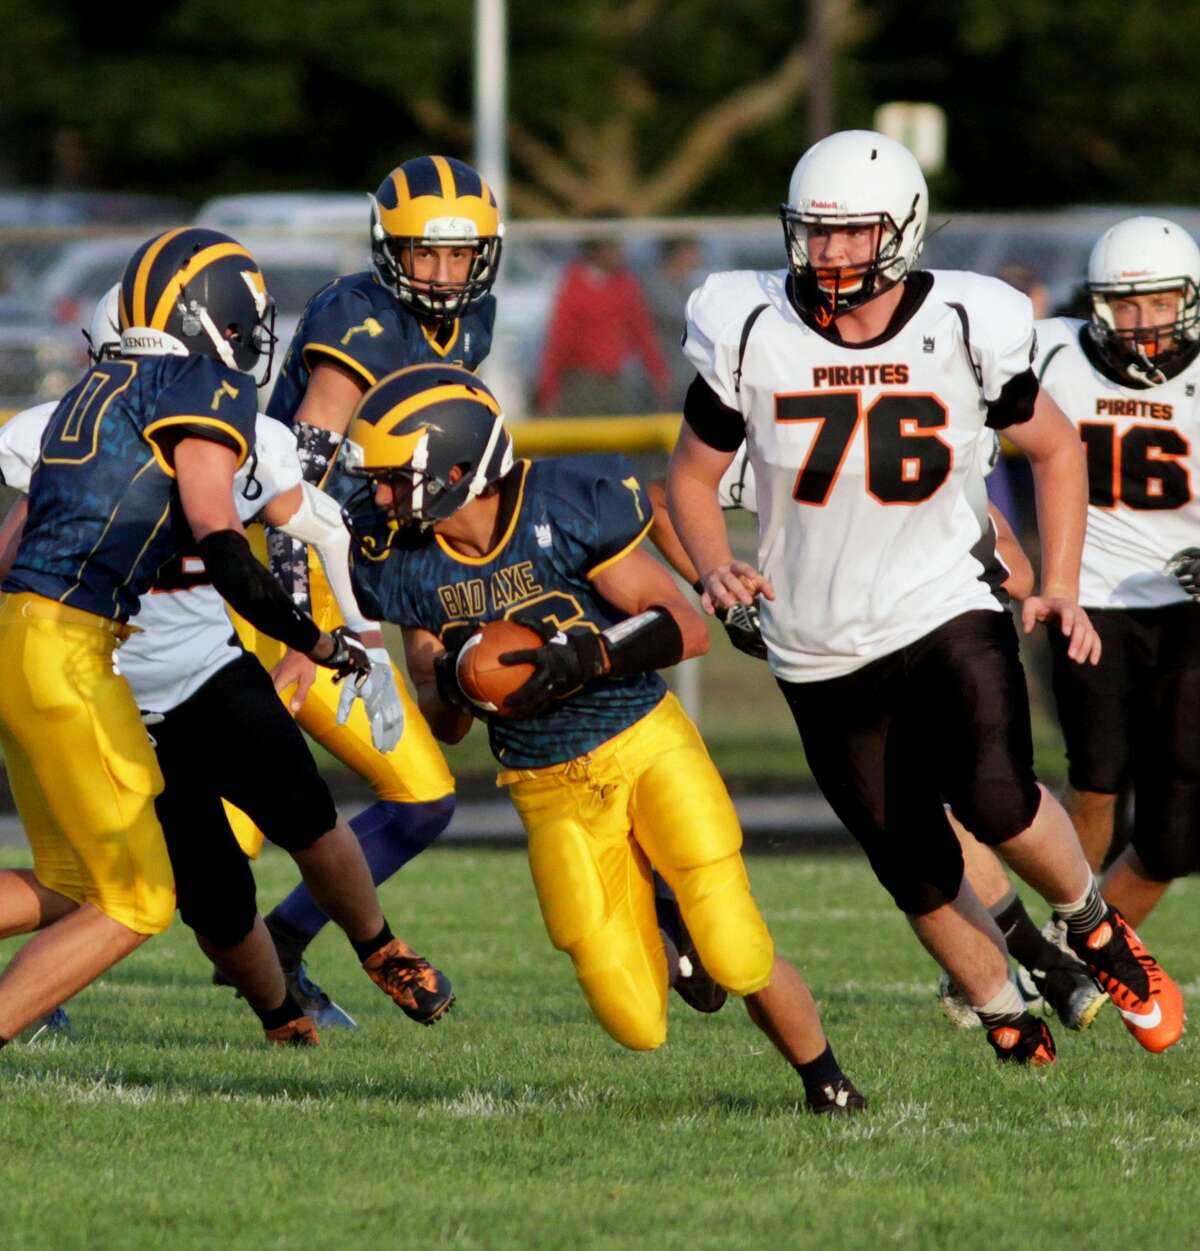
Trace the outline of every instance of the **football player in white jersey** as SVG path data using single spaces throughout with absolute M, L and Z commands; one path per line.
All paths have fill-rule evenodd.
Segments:
M 1180 226 L 1159 217 L 1136 216 L 1116 224 L 1099 239 L 1090 255 L 1086 286 L 1093 305 L 1090 321 L 1062 318 L 1038 322 L 1040 382 L 1074 422 L 1087 450 L 1090 491 L 1079 595 L 1104 643 L 1100 666 L 1086 671 L 1065 661 L 1060 648 L 1053 648 L 1054 685 L 1070 763 L 1066 801 L 1091 864 L 1099 867 L 1110 847 L 1117 793 L 1130 780 L 1136 793 L 1133 840 L 1103 877 L 1103 893 L 1136 926 L 1148 915 L 1173 879 L 1200 869 L 1200 609 L 1170 571 L 1193 572 L 1200 524 L 1196 482 L 1200 456 L 1200 248 Z
M 174 870 L 179 910 L 206 954 L 255 1010 L 270 1042 L 312 1044 L 317 1038 L 312 1016 L 331 1024 L 354 1024 L 335 1004 L 313 1005 L 312 996 L 285 983 L 275 947 L 255 907 L 253 876 L 229 826 L 220 801 L 227 796 L 246 810 L 277 844 L 292 852 L 312 889 L 333 909 L 329 915 L 345 917 L 347 891 L 374 893 L 358 841 L 338 816 L 301 733 L 283 709 L 264 670 L 238 643 L 225 608 L 199 557 L 186 555 L 164 567 L 131 623 L 137 630 L 120 650 L 116 663 L 132 689 L 155 743 L 166 786 L 156 805 Z M 349 583 L 347 534 L 337 504 L 303 480 L 293 436 L 281 422 L 259 415 L 254 454 L 235 475 L 235 505 L 243 522 L 261 513 L 268 521 L 316 548 L 350 627 L 361 633 L 373 658 L 370 675 L 343 691 L 338 716 L 344 722 L 356 697 L 362 697 L 377 746 L 388 751 L 402 730 L 402 710 L 388 661 L 377 661 L 384 644 L 377 625 L 358 613 Z M 361 957 L 369 975 L 403 1010 L 440 996 L 444 1013 L 453 997 L 448 985 L 430 988 L 414 982 L 412 952 L 383 924 L 384 943 Z M 44 429 L 56 406 L 51 402 L 17 414 L 0 428 L 0 481 L 25 492 L 37 462 Z M 94 359 L 110 359 L 119 351 L 119 332 L 109 306 L 116 289 L 100 302 L 88 336 Z M 23 512 L 22 502 L 0 526 L 0 559 Z M 268 779 L 286 774 L 291 781 L 281 792 Z
M 697 368 L 667 479 L 671 518 L 703 581 L 706 608 L 759 601 L 769 663 L 795 717 L 815 779 L 930 953 L 966 992 L 999 1059 L 1052 1064 L 1055 1048 L 1048 1028 L 1025 1010 L 1009 975 L 1003 936 L 963 875 L 963 856 L 942 804 L 1046 898 L 1066 920 L 1069 940 L 1144 1048 L 1162 1051 L 1183 1032 L 1180 990 L 1100 894 L 1066 813 L 1034 776 L 1027 693 L 990 528 L 979 505 L 982 483 L 975 450 L 987 428 L 1002 429 L 1033 465 L 1043 536 L 1042 588 L 1021 606 L 1024 629 L 1052 621 L 1074 663 L 1095 663 L 1100 643 L 1077 599 L 1087 477 L 1079 440 L 1032 370 L 1037 348 L 1029 299 L 997 280 L 970 273 L 917 271 L 928 208 L 926 183 L 914 158 L 899 144 L 874 132 L 850 131 L 821 140 L 797 164 L 782 213 L 789 264 L 784 271 L 714 274 L 689 300 L 684 350 Z M 758 567 L 732 558 L 716 486 L 743 440 L 755 475 L 759 524 Z

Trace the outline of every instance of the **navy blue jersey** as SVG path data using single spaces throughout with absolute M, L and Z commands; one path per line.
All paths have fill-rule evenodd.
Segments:
M 594 589 L 593 578 L 638 545 L 651 526 L 651 507 L 626 458 L 616 455 L 580 455 L 517 465 L 513 472 L 521 475 L 520 492 L 511 522 L 495 551 L 480 559 L 457 554 L 439 537 L 417 550 L 395 551 L 381 562 L 356 562 L 352 576 L 363 611 L 376 618 L 429 630 L 453 650 L 484 622 L 504 618 L 549 622 L 566 631 L 604 630 L 627 617 Z M 490 717 L 489 736 L 494 756 L 507 768 L 537 768 L 582 756 L 643 717 L 661 700 L 667 687 L 656 672 L 615 678 L 599 677 L 537 717 L 521 720 Z
M 157 356 L 114 360 L 98 364 L 62 399 L 49 420 L 29 487 L 29 515 L 14 563 L 0 590 L 32 592 L 105 617 L 124 620 L 137 611 L 140 596 L 151 587 L 159 567 L 193 542 L 174 483 L 173 450 L 182 437 L 201 437 L 235 449 L 239 467 L 254 445 L 257 396 L 253 379 L 205 356 Z
M 367 272 L 337 278 L 312 295 L 291 342 L 268 405 L 268 414 L 293 425 L 313 368 L 323 359 L 339 363 L 369 386 L 391 373 L 413 365 L 446 361 L 475 371 L 487 356 L 491 343 L 496 301 L 490 294 L 471 306 L 455 323 L 446 345 L 440 344 L 427 327 Z

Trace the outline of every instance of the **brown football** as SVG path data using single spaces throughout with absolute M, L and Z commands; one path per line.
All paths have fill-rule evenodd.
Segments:
M 498 659 L 503 653 L 542 646 L 544 640 L 534 629 L 515 621 L 503 619 L 487 623 L 468 640 L 459 653 L 456 668 L 459 683 L 467 697 L 485 711 L 497 715 L 506 715 L 505 700 L 532 675 L 534 668 L 531 664 L 505 665 Z

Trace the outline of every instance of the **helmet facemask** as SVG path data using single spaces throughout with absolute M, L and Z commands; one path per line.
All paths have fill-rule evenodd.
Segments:
M 904 251 L 905 233 L 916 220 L 918 202 L 915 198 L 908 216 L 898 225 L 888 212 L 850 216 L 798 210 L 785 203 L 780 209 L 790 270 L 800 300 L 822 327 L 827 326 L 839 315 L 869 301 L 904 279 L 911 268 Z M 838 231 L 867 226 L 875 231 L 869 261 L 834 267 L 821 267 L 812 261 L 809 232 L 816 230 Z
M 423 320 L 442 323 L 454 320 L 490 291 L 497 275 L 502 241 L 499 235 L 481 236 L 472 221 L 455 218 L 437 219 L 426 223 L 422 236 L 389 235 L 382 225 L 382 213 L 375 197 L 371 195 L 372 209 L 371 247 L 373 267 L 380 280 L 393 294 L 399 302 Z M 418 249 L 439 249 L 444 248 L 470 248 L 474 254 L 466 277 L 460 282 L 448 283 L 415 278 Z
M 1088 283 L 1086 288 L 1092 302 L 1092 316 L 1087 330 L 1098 353 L 1115 370 L 1144 385 L 1159 385 L 1169 377 L 1166 371 L 1179 356 L 1193 348 L 1200 337 L 1200 289 L 1190 275 L 1164 279 L 1157 276 L 1151 280 L 1118 284 Z M 1175 316 L 1169 323 L 1149 326 L 1118 328 L 1111 301 L 1147 294 L 1172 293 L 1178 301 Z

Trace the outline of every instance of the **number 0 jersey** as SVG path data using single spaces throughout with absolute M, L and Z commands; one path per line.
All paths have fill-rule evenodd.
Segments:
M 458 554 L 438 536 L 416 550 L 394 550 L 384 561 L 354 563 L 354 588 L 366 615 L 431 632 L 453 651 L 484 622 L 502 618 L 551 623 L 564 631 L 604 630 L 627 617 L 596 592 L 592 580 L 639 544 L 651 526 L 652 510 L 626 458 L 616 455 L 583 455 L 516 464 L 520 493 L 509 524 L 496 549 L 481 559 Z M 490 718 L 489 737 L 494 755 L 507 768 L 536 768 L 578 758 L 642 718 L 663 699 L 666 687 L 658 673 L 642 673 L 616 678 L 599 677 L 537 717 L 521 719 Z
M 1008 600 L 998 588 L 1007 573 L 996 559 L 981 473 L 982 443 L 992 441 L 992 430 L 1030 418 L 1037 388 L 1029 367 L 1036 351 L 1031 305 L 1026 297 L 998 280 L 963 272 L 913 273 L 888 332 L 869 344 L 848 345 L 803 320 L 787 294 L 787 273 L 742 271 L 712 275 L 689 299 L 684 351 L 722 407 L 721 415 L 695 433 L 713 446 L 731 452 L 746 440 L 759 518 L 758 568 L 774 583 L 777 599 L 759 603 L 772 671 L 787 682 L 819 681 L 843 675 L 913 642 L 961 613 L 979 609 L 1001 611 Z M 743 341 L 747 319 L 765 305 Z
M 1200 545 L 1200 505 L 1195 496 L 1194 478 L 1200 466 L 1200 356 L 1174 377 L 1158 385 L 1141 387 L 1113 380 L 1091 347 L 1086 322 L 1062 318 L 1038 322 L 1041 383 L 1077 427 L 1088 453 L 1089 505 L 1081 571 L 1080 603 L 1089 608 L 1151 608 L 1188 601 L 1189 595 L 1162 569 L 1167 560 L 1184 547 Z
M 58 404 L 49 418 L 29 488 L 29 514 L 14 563 L 0 590 L 31 592 L 101 616 L 124 621 L 137 611 L 140 596 L 151 586 L 160 566 L 192 540 L 175 487 L 173 446 L 185 436 L 209 439 L 234 449 L 240 467 L 253 444 L 257 397 L 253 379 L 205 356 L 164 356 L 104 361 L 92 368 Z
M 117 667 L 129 684 L 140 709 L 165 712 L 182 703 L 220 669 L 242 654 L 222 598 L 216 591 L 192 542 L 160 568 L 153 587 L 142 597 L 140 609 L 129 621 L 138 630 L 122 644 L 117 654 Z M 300 482 L 301 470 L 292 431 L 275 420 L 259 415 L 255 429 L 254 455 L 238 471 L 234 479 L 234 502 L 242 522 L 247 521 L 271 500 Z M 27 492 L 46 427 L 57 405 L 49 403 L 18 413 L 0 428 L 0 479 L 16 489 Z

